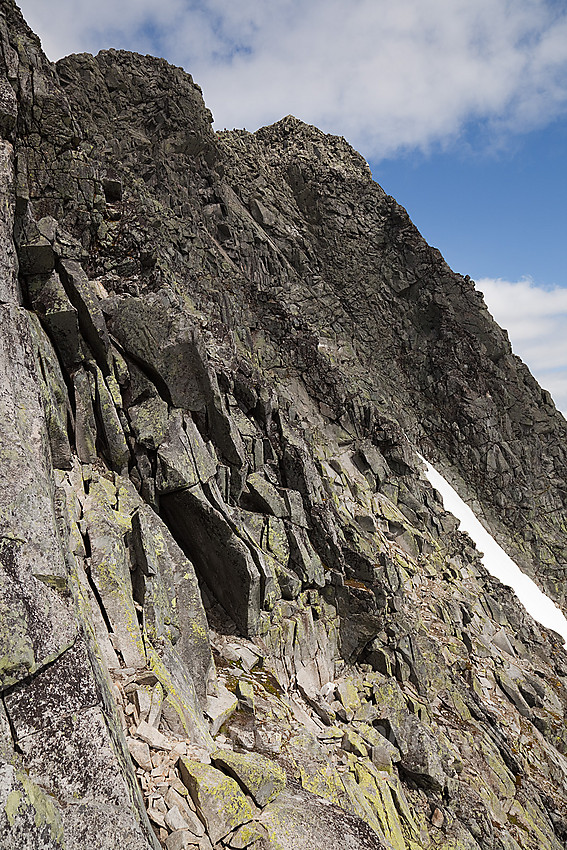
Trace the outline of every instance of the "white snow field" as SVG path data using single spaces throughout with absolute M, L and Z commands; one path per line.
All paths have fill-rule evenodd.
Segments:
M 567 644 L 567 620 L 564 615 L 558 608 L 516 564 L 504 551 L 482 525 L 471 509 L 459 496 L 454 489 L 438 471 L 424 458 L 420 456 L 426 466 L 426 474 L 429 481 L 442 497 L 444 508 L 455 516 L 460 521 L 460 530 L 468 533 L 483 554 L 482 561 L 489 572 L 503 583 L 511 587 L 525 608 L 538 622 L 560 634 Z

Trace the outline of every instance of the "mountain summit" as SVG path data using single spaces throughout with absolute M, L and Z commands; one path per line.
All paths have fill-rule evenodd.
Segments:
M 0 634 L 0 846 L 6 850 L 174 850 L 223 848 L 265 850 L 564 850 L 567 839 L 567 654 L 558 635 L 532 620 L 510 590 L 487 573 L 473 544 L 427 481 L 422 455 L 443 472 L 508 554 L 566 611 L 567 424 L 492 319 L 471 279 L 453 273 L 347 142 L 288 116 L 268 128 L 215 133 L 199 88 L 188 74 L 160 59 L 113 50 L 71 56 L 51 65 L 12 0 L 0 0 L 1 353 Z

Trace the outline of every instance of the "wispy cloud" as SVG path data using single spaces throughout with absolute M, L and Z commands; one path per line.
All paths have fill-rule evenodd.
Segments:
M 525 361 L 540 384 L 551 392 L 557 407 L 567 416 L 567 289 L 558 287 L 552 288 L 541 288 L 529 279 L 513 282 L 497 279 L 484 278 L 476 282 L 477 288 L 483 292 L 489 310 L 498 323 L 508 331 L 514 352 Z
M 371 160 L 407 149 L 454 143 L 471 122 L 483 124 L 489 133 L 503 134 L 527 130 L 550 121 L 567 109 L 567 9 L 549 0 L 396 0 L 231 0 L 104 0 L 21 0 L 22 11 L 43 39 L 46 52 L 54 59 L 67 53 L 113 46 L 158 53 L 187 69 L 202 86 L 220 127 L 245 126 L 251 130 L 291 113 L 332 132 L 343 134 Z

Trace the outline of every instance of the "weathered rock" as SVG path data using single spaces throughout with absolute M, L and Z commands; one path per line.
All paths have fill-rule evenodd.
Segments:
M 150 754 L 149 745 L 145 742 L 130 737 L 127 741 L 129 751 L 136 763 L 142 768 L 147 771 L 151 771 L 153 767 Z
M 161 498 L 161 503 L 165 515 L 175 535 L 189 553 L 197 571 L 245 634 L 253 635 L 257 632 L 260 608 L 260 574 L 249 550 L 235 533 L 226 518 L 207 500 L 199 487 L 174 492 Z
M 44 237 L 38 234 L 33 238 L 25 239 L 20 245 L 19 255 L 20 261 L 20 269 L 23 275 L 32 275 L 49 274 L 54 270 L 55 264 L 55 255 L 51 243 Z
M 201 703 L 205 701 L 208 684 L 214 687 L 214 668 L 208 634 L 208 626 L 193 566 L 176 544 L 169 531 L 152 510 L 141 505 L 132 515 L 132 538 L 138 569 L 136 576 L 138 599 L 143 600 L 145 628 L 150 638 L 168 637 L 189 672 Z
M 238 700 L 233 693 L 221 685 L 216 696 L 211 696 L 207 697 L 205 711 L 211 722 L 211 732 L 214 737 L 225 722 L 234 714 L 238 707 Z
M 2 626 L 0 660 L 0 679 L 4 687 L 40 669 L 68 648 L 77 635 L 77 625 L 72 616 L 67 601 L 61 593 L 67 585 L 67 573 L 53 503 L 48 440 L 39 391 L 40 384 L 25 311 L 2 304 L 2 335 L 0 355 L 0 419 L 2 430 L 2 466 L 5 479 L 0 498 L 0 518 L 1 527 L 0 553 Z
M 561 850 L 567 837 L 564 759 L 567 661 L 560 640 L 530 620 L 507 590 L 486 575 L 470 542 L 423 478 L 414 446 L 437 460 L 502 541 L 557 599 L 564 599 L 566 426 L 493 323 L 470 282 L 451 272 L 346 142 L 289 117 L 257 132 L 214 133 L 199 90 L 188 75 L 160 60 L 114 51 L 74 56 L 50 66 L 12 0 L 4 0 L 0 16 L 0 128 L 11 141 L 0 144 L 2 353 L 0 357 L 0 563 L 0 833 L 2 846 L 108 850 L 188 846 L 211 850 L 210 837 L 229 847 L 417 848 L 426 846 Z M 289 767 L 290 784 L 259 813 L 227 775 L 206 764 L 217 746 L 217 758 L 249 765 L 260 749 Z M 207 837 L 179 778 L 178 758 L 193 755 L 193 792 L 209 815 L 212 834 Z M 136 774 L 154 827 L 148 824 Z M 15 250 L 20 248 L 20 291 Z
M 188 804 L 185 796 L 183 796 L 174 789 L 170 787 L 165 798 L 166 804 L 170 807 L 176 806 L 181 813 L 185 821 L 183 829 L 188 829 L 195 837 L 202 837 L 205 831 L 202 823 Z
M 168 406 L 164 400 L 157 396 L 153 396 L 140 402 L 140 404 L 130 407 L 128 411 L 129 420 L 136 439 L 142 445 L 152 449 L 158 448 L 164 440 L 167 428 Z
M 165 437 L 158 449 L 158 464 L 157 485 L 160 491 L 165 494 L 201 483 L 205 484 L 216 475 L 217 467 L 216 463 L 206 447 L 190 416 L 184 414 L 179 410 L 173 412 L 170 416 Z
M 0 135 L 4 138 L 9 138 L 13 131 L 16 123 L 18 110 L 15 92 L 7 80 L 2 80 L 0 87 Z
M 110 341 L 98 297 L 80 264 L 74 260 L 61 260 L 58 270 L 62 281 L 70 301 L 77 311 L 81 331 L 102 368 L 107 363 L 110 346 Z
M 286 785 L 286 773 L 279 765 L 264 756 L 253 753 L 241 753 L 226 751 L 217 751 L 210 756 L 215 766 L 234 778 L 247 794 L 251 795 L 256 804 L 262 808 L 276 798 Z
M 369 850 L 386 850 L 388 844 L 377 835 L 362 819 L 346 813 L 328 801 L 298 789 L 283 791 L 276 800 L 264 809 L 259 819 L 262 824 L 266 828 L 269 839 L 284 850 L 295 850 L 299 847 L 319 846 L 334 850 L 358 850 L 363 847 Z
M 136 736 L 141 740 L 146 743 L 154 749 L 158 749 L 167 750 L 171 749 L 172 745 L 171 741 L 154 727 L 149 725 L 146 721 L 140 721 L 136 730 Z
M 97 458 L 96 445 L 96 425 L 93 408 L 90 383 L 87 373 L 81 368 L 74 373 L 73 380 L 75 399 L 75 439 L 77 454 L 81 462 L 89 464 Z
M 16 249 L 13 238 L 14 230 L 14 217 L 16 208 L 15 187 L 16 178 L 13 145 L 9 142 L 0 139 L 0 192 L 4 202 L 3 214 L 0 218 L 0 242 L 2 246 L 0 253 L 0 302 L 15 305 L 20 301 L 18 281 L 18 271 L 16 259 Z
M 210 765 L 205 765 L 185 759 L 180 759 L 181 776 L 189 790 L 200 816 L 205 822 L 208 835 L 214 844 L 240 825 L 253 819 L 253 813 L 249 803 L 236 782 Z
M 71 418 L 71 412 L 65 382 L 54 350 L 50 342 L 36 317 L 30 315 L 30 326 L 35 352 L 38 362 L 38 370 L 42 377 L 40 385 L 53 466 L 60 469 L 68 469 L 72 467 L 71 452 L 68 434 L 68 422 Z
M 277 517 L 287 517 L 288 511 L 284 501 L 272 484 L 259 473 L 253 473 L 247 477 L 247 484 L 259 509 L 264 513 L 272 514 Z
M 405 720 L 402 725 L 396 728 L 396 742 L 401 753 L 400 767 L 405 771 L 417 782 L 431 788 L 436 791 L 442 791 L 446 784 L 446 776 L 442 764 L 442 759 L 440 747 L 424 724 L 419 721 L 415 716 L 409 715 Z
M 243 708 L 252 712 L 254 712 L 254 691 L 252 683 L 243 681 L 240 679 L 237 684 L 236 694 L 237 694 L 239 702 L 239 707 Z
M 26 281 L 29 300 L 33 309 L 37 311 L 66 368 L 70 371 L 80 363 L 81 357 L 81 351 L 77 310 L 70 302 L 58 274 L 54 272 L 49 275 L 31 277 Z
M 205 353 L 195 328 L 190 325 L 188 316 L 165 293 L 145 298 L 108 299 L 104 304 L 104 310 L 109 319 L 111 331 L 127 353 L 146 368 L 159 386 L 163 386 L 174 406 L 190 410 L 202 410 L 211 393 Z
M 100 369 L 95 366 L 96 386 L 96 408 L 102 427 L 102 434 L 107 456 L 110 466 L 118 472 L 126 471 L 130 454 L 120 419 L 118 415 L 112 395 Z
M 96 832 L 100 846 L 108 850 L 118 841 L 140 850 L 149 846 L 140 824 L 141 804 L 136 816 L 131 803 L 133 788 L 122 761 L 116 750 L 116 744 L 100 704 L 100 697 L 84 647 L 78 643 L 29 684 L 19 685 L 10 695 L 8 709 L 26 771 L 21 777 L 23 792 L 17 791 L 17 785 L 10 799 L 12 810 L 9 816 L 11 841 L 15 840 L 19 829 L 29 829 L 28 836 L 51 836 L 58 839 L 53 845 L 80 849 L 85 827 Z M 29 806 L 36 810 L 34 825 L 27 822 Z M 82 801 L 88 794 L 90 802 L 86 821 Z M 111 828 L 108 822 L 108 811 L 115 812 Z
M 91 484 L 84 506 L 84 516 L 91 549 L 90 571 L 92 580 L 96 587 L 104 610 L 113 630 L 115 647 L 128 667 L 141 668 L 146 667 L 146 657 L 141 633 L 132 595 L 132 586 L 127 548 L 124 541 L 125 535 L 131 526 L 130 517 L 120 513 L 116 489 L 113 483 L 106 478 L 100 477 Z

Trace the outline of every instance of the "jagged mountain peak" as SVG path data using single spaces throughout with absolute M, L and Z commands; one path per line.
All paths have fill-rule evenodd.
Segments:
M 510 553 L 559 603 L 565 600 L 565 423 L 490 317 L 471 280 L 451 272 L 438 251 L 426 244 L 404 210 L 373 181 L 368 166 L 347 142 L 289 116 L 262 130 L 215 133 L 200 90 L 189 75 L 162 60 L 114 50 L 49 63 L 12 2 L 1 0 L 0 177 L 5 204 L 0 222 L 0 421 L 3 465 L 0 493 L 0 845 L 7 850 L 158 850 L 238 850 L 426 850 L 562 850 L 567 838 L 567 656 L 559 636 L 532 620 L 511 592 L 487 573 L 475 548 L 426 479 L 420 453 L 440 466 Z

